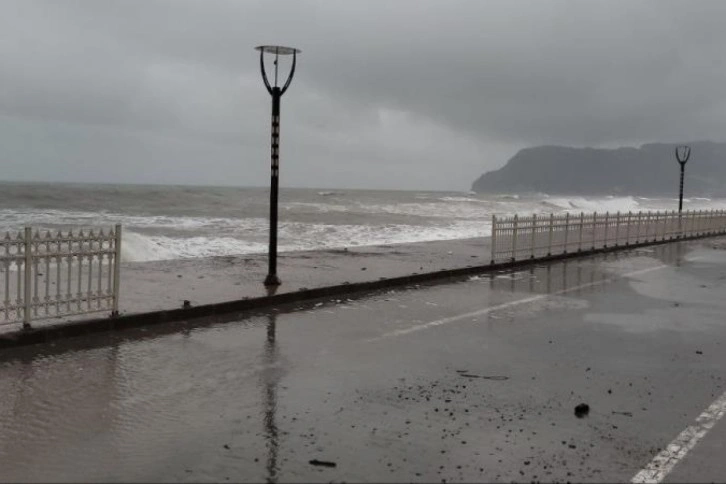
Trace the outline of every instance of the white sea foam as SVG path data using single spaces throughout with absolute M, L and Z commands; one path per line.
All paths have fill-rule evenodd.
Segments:
M 474 198 L 468 197 L 456 197 L 449 196 L 445 197 L 439 198 L 439 200 L 447 202 L 457 202 L 478 203 L 486 203 L 486 201 Z
M 0 213 L 0 229 L 9 226 L 28 225 L 43 227 L 47 226 L 70 225 L 78 227 L 121 224 L 125 226 L 130 226 L 146 228 L 169 228 L 185 230 L 196 230 L 204 228 L 216 228 L 227 225 L 232 226 L 240 226 L 240 220 L 252 220 L 248 219 L 210 217 L 181 217 L 157 215 L 131 215 L 103 212 L 94 212 L 32 209 L 26 210 L 16 210 L 2 209 Z
M 223 255 L 261 253 L 266 249 L 267 244 L 247 242 L 241 239 L 226 237 L 215 238 L 198 236 L 192 237 L 149 236 L 129 231 L 123 233 L 122 250 L 122 261 L 129 262 L 180 259 Z
M 630 196 L 626 197 L 610 197 L 594 199 L 587 199 L 583 197 L 573 197 L 569 198 L 551 197 L 541 201 L 542 205 L 560 209 L 566 212 L 615 212 L 619 211 L 624 212 L 631 211 L 635 211 L 639 209 L 639 202 L 633 197 Z
M 439 202 L 421 203 L 374 204 L 360 204 L 359 209 L 365 213 L 376 214 L 408 215 L 421 217 L 442 218 L 447 220 L 456 219 L 488 219 L 492 214 L 485 209 L 472 203 L 461 203 L 461 201 L 451 202 Z
M 482 237 L 491 235 L 491 224 L 486 222 L 474 224 L 460 222 L 445 226 L 432 226 L 428 227 L 390 224 L 381 226 L 284 223 L 280 224 L 278 247 L 280 251 L 290 251 L 324 249 L 399 243 L 410 243 L 435 240 L 448 240 L 465 238 Z M 122 261 L 141 261 L 164 260 L 214 256 L 265 253 L 268 246 L 265 238 L 256 242 L 239 238 L 202 236 L 186 237 L 150 236 L 128 230 L 124 232 L 122 247 Z M 266 232 L 258 235 L 267 236 Z

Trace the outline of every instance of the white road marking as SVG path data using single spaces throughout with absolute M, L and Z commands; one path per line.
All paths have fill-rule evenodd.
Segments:
M 475 311 L 441 319 L 384 334 L 380 338 L 376 338 L 373 340 L 383 338 L 403 335 L 418 331 L 432 327 L 446 324 L 460 320 L 485 314 L 490 312 L 544 299 L 547 295 L 538 295 L 527 298 L 513 301 L 495 306 L 485 308 Z
M 632 478 L 631 483 L 660 483 L 688 453 L 726 413 L 726 391 L 701 414 L 697 418 L 695 424 L 688 427 L 682 432 L 644 468 Z
M 552 295 L 560 295 L 590 287 L 609 283 L 618 279 L 642 274 L 665 268 L 671 266 L 665 265 L 659 265 L 630 272 L 618 277 L 613 277 L 578 285 L 560 290 L 552 293 L 533 296 L 493 306 L 470 312 L 433 321 L 386 333 L 378 337 L 367 340 L 367 342 L 371 342 L 412 333 L 430 328 L 447 324 L 490 313 L 496 311 L 529 303 L 544 299 Z

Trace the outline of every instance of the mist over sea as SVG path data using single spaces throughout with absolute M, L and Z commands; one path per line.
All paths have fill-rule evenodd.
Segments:
M 19 230 L 26 226 L 50 230 L 107 227 L 120 222 L 124 227 L 123 261 L 143 261 L 259 253 L 267 251 L 269 191 L 263 188 L 116 185 L 0 183 L 0 231 Z M 491 214 L 532 214 L 666 210 L 677 209 L 677 200 L 673 198 L 647 198 L 635 196 L 609 196 L 589 197 L 548 194 L 475 194 L 468 192 L 401 191 L 306 189 L 282 187 L 280 195 L 279 251 L 345 247 L 478 237 L 491 235 Z M 684 200 L 685 209 L 726 209 L 726 199 L 693 198 Z

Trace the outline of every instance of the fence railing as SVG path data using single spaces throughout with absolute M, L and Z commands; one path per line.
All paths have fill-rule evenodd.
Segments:
M 492 217 L 491 262 L 515 261 L 598 249 L 712 234 L 726 233 L 726 211 L 721 210 L 706 211 L 664 212 L 591 213 L 523 216 Z
M 109 230 L 68 232 L 33 231 L 29 226 L 19 232 L 6 232 L 0 243 L 0 325 L 22 322 L 25 327 L 30 327 L 31 320 L 36 320 L 104 311 L 118 312 L 120 276 L 121 226 L 117 225 Z

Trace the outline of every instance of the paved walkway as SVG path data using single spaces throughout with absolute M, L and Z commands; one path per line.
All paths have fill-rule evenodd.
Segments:
M 276 292 L 281 293 L 345 283 L 363 282 L 407 275 L 488 264 L 490 260 L 489 238 L 469 239 L 361 247 L 342 249 L 281 253 L 278 258 L 278 274 L 283 282 Z M 179 308 L 188 299 L 193 306 L 267 295 L 263 282 L 267 273 L 267 254 L 258 255 L 214 257 L 210 258 L 123 264 L 120 303 L 121 314 L 126 314 Z
M 669 244 L 532 265 L 510 271 L 344 298 L 335 297 L 247 314 L 222 323 L 217 317 L 72 338 L 0 352 L 0 481 L 21 482 L 71 481 L 76 482 L 513 482 L 631 482 L 703 482 L 722 480 L 726 395 L 725 368 L 726 254 L 723 238 Z M 573 409 L 586 402 L 590 411 L 577 417 Z

